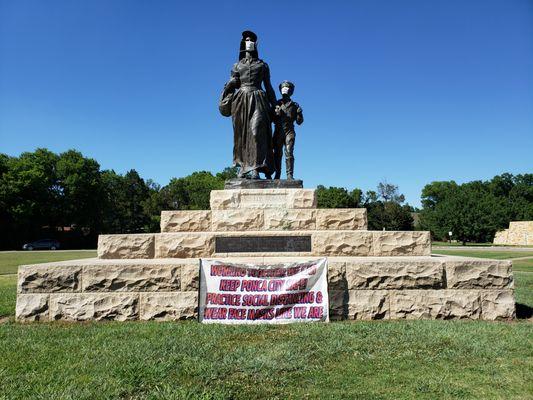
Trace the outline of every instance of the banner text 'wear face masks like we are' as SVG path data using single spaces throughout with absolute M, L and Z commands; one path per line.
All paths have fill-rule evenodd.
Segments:
M 221 260 L 212 260 L 202 259 L 200 269 L 199 320 L 203 323 L 240 324 L 310 322 L 329 321 L 329 310 L 327 286 L 327 258 L 302 262 L 261 265 L 228 263 Z

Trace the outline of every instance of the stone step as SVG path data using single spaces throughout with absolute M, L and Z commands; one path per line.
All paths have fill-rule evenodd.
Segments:
M 332 319 L 415 319 L 430 318 L 505 319 L 514 317 L 513 275 L 510 261 L 467 258 L 448 256 L 421 256 L 417 257 L 328 257 L 328 287 L 330 294 L 330 311 Z M 96 320 L 174 320 L 197 317 L 197 306 L 199 282 L 199 258 L 180 259 L 164 259 L 112 260 L 88 259 L 20 266 L 18 275 L 16 316 L 19 321 L 38 321 L 61 320 L 73 321 Z M 309 260 L 314 257 L 234 257 L 225 259 L 229 262 L 263 265 Z
M 255 209 L 238 208 L 223 210 L 194 210 L 162 211 L 161 216 L 161 232 L 196 232 L 207 231 L 216 232 L 239 231 L 267 231 L 322 230 L 367 230 L 367 212 L 365 208 L 349 209 Z
M 234 232 L 184 232 L 153 234 L 134 234 L 100 235 L 98 242 L 98 257 L 104 259 L 120 259 L 179 258 L 253 256 L 419 256 L 430 255 L 431 251 L 430 233 L 423 231 L 366 231 L 336 230 L 324 231 L 310 230 L 308 231 L 256 231 Z
M 210 196 L 210 210 L 240 209 L 244 208 L 259 209 L 271 208 L 292 209 L 299 209 L 316 208 L 317 204 L 316 189 L 229 189 L 227 190 L 212 190 Z

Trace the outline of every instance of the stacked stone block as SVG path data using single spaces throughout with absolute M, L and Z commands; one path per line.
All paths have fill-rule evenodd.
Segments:
M 366 209 L 316 209 L 316 191 L 303 189 L 214 190 L 211 195 L 211 210 L 187 211 L 163 211 L 161 218 L 161 234 L 101 235 L 98 244 L 98 258 L 19 267 L 17 306 L 16 313 L 18 321 L 157 320 L 176 320 L 198 316 L 199 258 L 222 258 L 229 262 L 265 265 L 306 260 L 328 256 L 328 280 L 331 318 L 360 320 L 379 319 L 506 319 L 514 317 L 513 277 L 510 262 L 443 256 L 432 256 L 429 232 L 401 232 L 367 231 Z M 216 242 L 222 238 L 254 238 L 259 241 L 287 236 L 309 238 L 310 251 L 291 251 L 287 249 L 271 252 L 257 251 L 217 252 Z
M 188 258 L 230 257 L 230 253 L 216 252 L 215 239 L 222 237 L 260 237 L 264 238 L 288 235 L 283 231 L 242 231 L 238 232 L 185 232 L 149 234 L 100 235 L 98 245 L 98 257 L 102 259 L 115 259 Z M 408 255 L 423 256 L 430 255 L 430 237 L 428 232 L 341 231 L 291 231 L 290 236 L 311 237 L 311 251 L 283 252 L 287 256 L 404 256 Z M 247 256 L 277 256 L 279 252 L 239 252 L 232 255 Z
M 502 231 L 497 232 L 494 239 L 494 244 L 498 245 L 502 245 L 525 246 L 533 245 L 533 221 L 513 221 L 509 223 L 509 228 Z
M 492 261 L 443 256 L 436 257 L 397 257 L 358 259 L 351 258 L 331 260 L 329 267 L 330 312 L 333 319 L 476 319 L 492 320 L 514 318 L 513 278 L 510 261 Z
M 24 266 L 19 267 L 17 305 L 16 313 L 18 319 L 43 321 L 64 320 L 77 321 L 113 319 L 121 321 L 132 320 L 182 319 L 191 317 L 196 313 L 198 290 L 198 260 L 155 260 L 112 260 L 83 259 L 83 260 Z

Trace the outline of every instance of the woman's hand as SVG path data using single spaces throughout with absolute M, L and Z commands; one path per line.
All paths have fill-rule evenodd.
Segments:
M 238 76 L 234 76 L 228 81 L 227 86 L 232 89 L 238 89 L 240 86 L 240 80 Z

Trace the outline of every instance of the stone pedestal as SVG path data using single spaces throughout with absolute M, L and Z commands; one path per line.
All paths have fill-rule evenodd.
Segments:
M 225 183 L 224 189 L 285 189 L 289 188 L 294 189 L 299 189 L 303 188 L 303 180 L 270 179 L 242 179 L 238 178 L 227 180 Z
M 255 209 L 266 209 L 268 208 L 281 210 L 300 209 L 315 209 L 317 206 L 316 190 L 304 189 L 247 189 L 245 190 L 233 189 L 231 190 L 212 190 L 210 198 L 210 206 L 211 210 Z
M 163 211 L 161 218 L 161 233 L 147 234 L 101 235 L 98 242 L 98 258 L 18 267 L 19 273 L 16 316 L 19 321 L 44 321 L 59 320 L 78 321 L 111 319 L 118 320 L 176 320 L 197 317 L 199 258 L 223 258 L 230 262 L 263 264 L 309 260 L 316 257 L 328 256 L 328 281 L 330 296 L 330 314 L 333 319 L 489 319 L 509 319 L 515 316 L 511 262 L 443 256 L 432 256 L 429 232 L 412 232 L 367 231 L 366 209 L 316 209 L 316 190 L 294 188 L 238 189 L 211 191 L 211 210 L 177 211 Z

